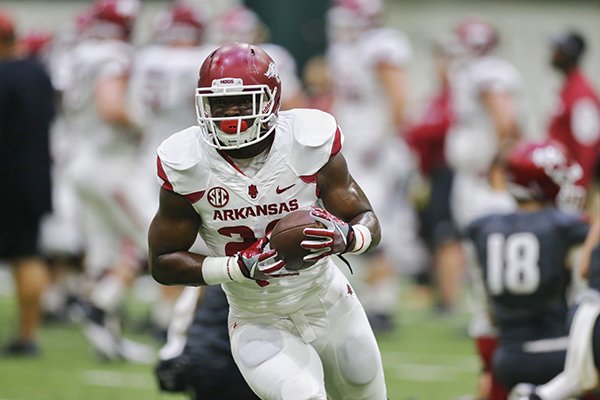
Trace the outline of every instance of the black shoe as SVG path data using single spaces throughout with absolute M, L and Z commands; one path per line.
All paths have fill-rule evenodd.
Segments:
M 19 340 L 17 339 L 10 343 L 3 349 L 3 353 L 8 356 L 15 357 L 36 357 L 40 355 L 40 351 L 39 347 L 35 341 L 29 340 Z

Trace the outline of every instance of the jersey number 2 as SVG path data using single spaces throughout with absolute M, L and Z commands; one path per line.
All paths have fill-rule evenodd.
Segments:
M 236 237 L 242 240 L 228 242 L 225 246 L 225 253 L 227 256 L 231 256 L 250 247 L 257 239 L 254 231 L 250 227 L 244 226 L 235 226 L 231 227 L 223 227 L 218 230 L 219 234 L 230 238 L 234 238 Z M 279 220 L 279 219 L 272 221 L 267 225 L 265 234 L 271 231 Z
M 537 237 L 531 233 L 525 232 L 513 234 L 507 237 L 500 233 L 491 234 L 487 241 L 487 286 L 491 295 L 498 295 L 507 292 L 515 294 L 529 294 L 535 292 L 539 285 L 540 280 L 539 255 L 540 246 Z

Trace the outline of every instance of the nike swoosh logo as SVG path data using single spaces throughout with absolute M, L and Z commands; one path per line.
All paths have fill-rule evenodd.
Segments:
M 280 194 L 288 190 L 294 186 L 295 186 L 295 184 L 291 184 L 291 185 L 281 188 L 278 186 L 277 185 L 276 192 L 278 194 Z

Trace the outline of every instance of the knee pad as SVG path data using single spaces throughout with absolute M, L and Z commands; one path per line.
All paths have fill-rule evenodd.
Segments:
M 241 336 L 239 342 L 239 357 L 244 366 L 248 368 L 253 368 L 263 363 L 283 350 L 284 345 L 283 338 L 277 331 L 265 330 L 252 326 L 241 332 Z
M 354 385 L 364 385 L 369 383 L 375 379 L 379 372 L 380 365 L 378 357 L 378 349 L 373 347 L 373 343 L 368 335 L 363 335 L 350 338 L 343 345 L 339 356 L 340 370 L 345 379 Z

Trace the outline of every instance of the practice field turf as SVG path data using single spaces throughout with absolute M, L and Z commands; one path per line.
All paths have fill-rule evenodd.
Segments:
M 94 355 L 88 346 L 77 324 L 63 325 L 47 325 L 42 329 L 40 341 L 43 351 L 42 356 L 36 359 L 13 359 L 0 356 L 0 400 L 145 400 L 154 399 L 177 400 L 187 399 L 182 395 L 169 395 L 158 392 L 152 373 L 152 366 L 100 362 Z M 398 327 L 394 332 L 377 337 L 383 354 L 390 400 L 453 400 L 470 398 L 475 388 L 478 363 L 473 351 L 473 345 L 465 333 L 468 315 L 465 311 L 452 316 L 439 317 L 410 298 L 407 289 L 403 295 Z M 7 292 L 0 294 L 0 340 L 3 345 L 11 335 L 15 319 L 13 297 Z M 139 319 L 145 311 L 139 304 L 133 304 L 131 314 Z M 158 347 L 153 339 L 137 335 L 129 335 L 130 337 Z

